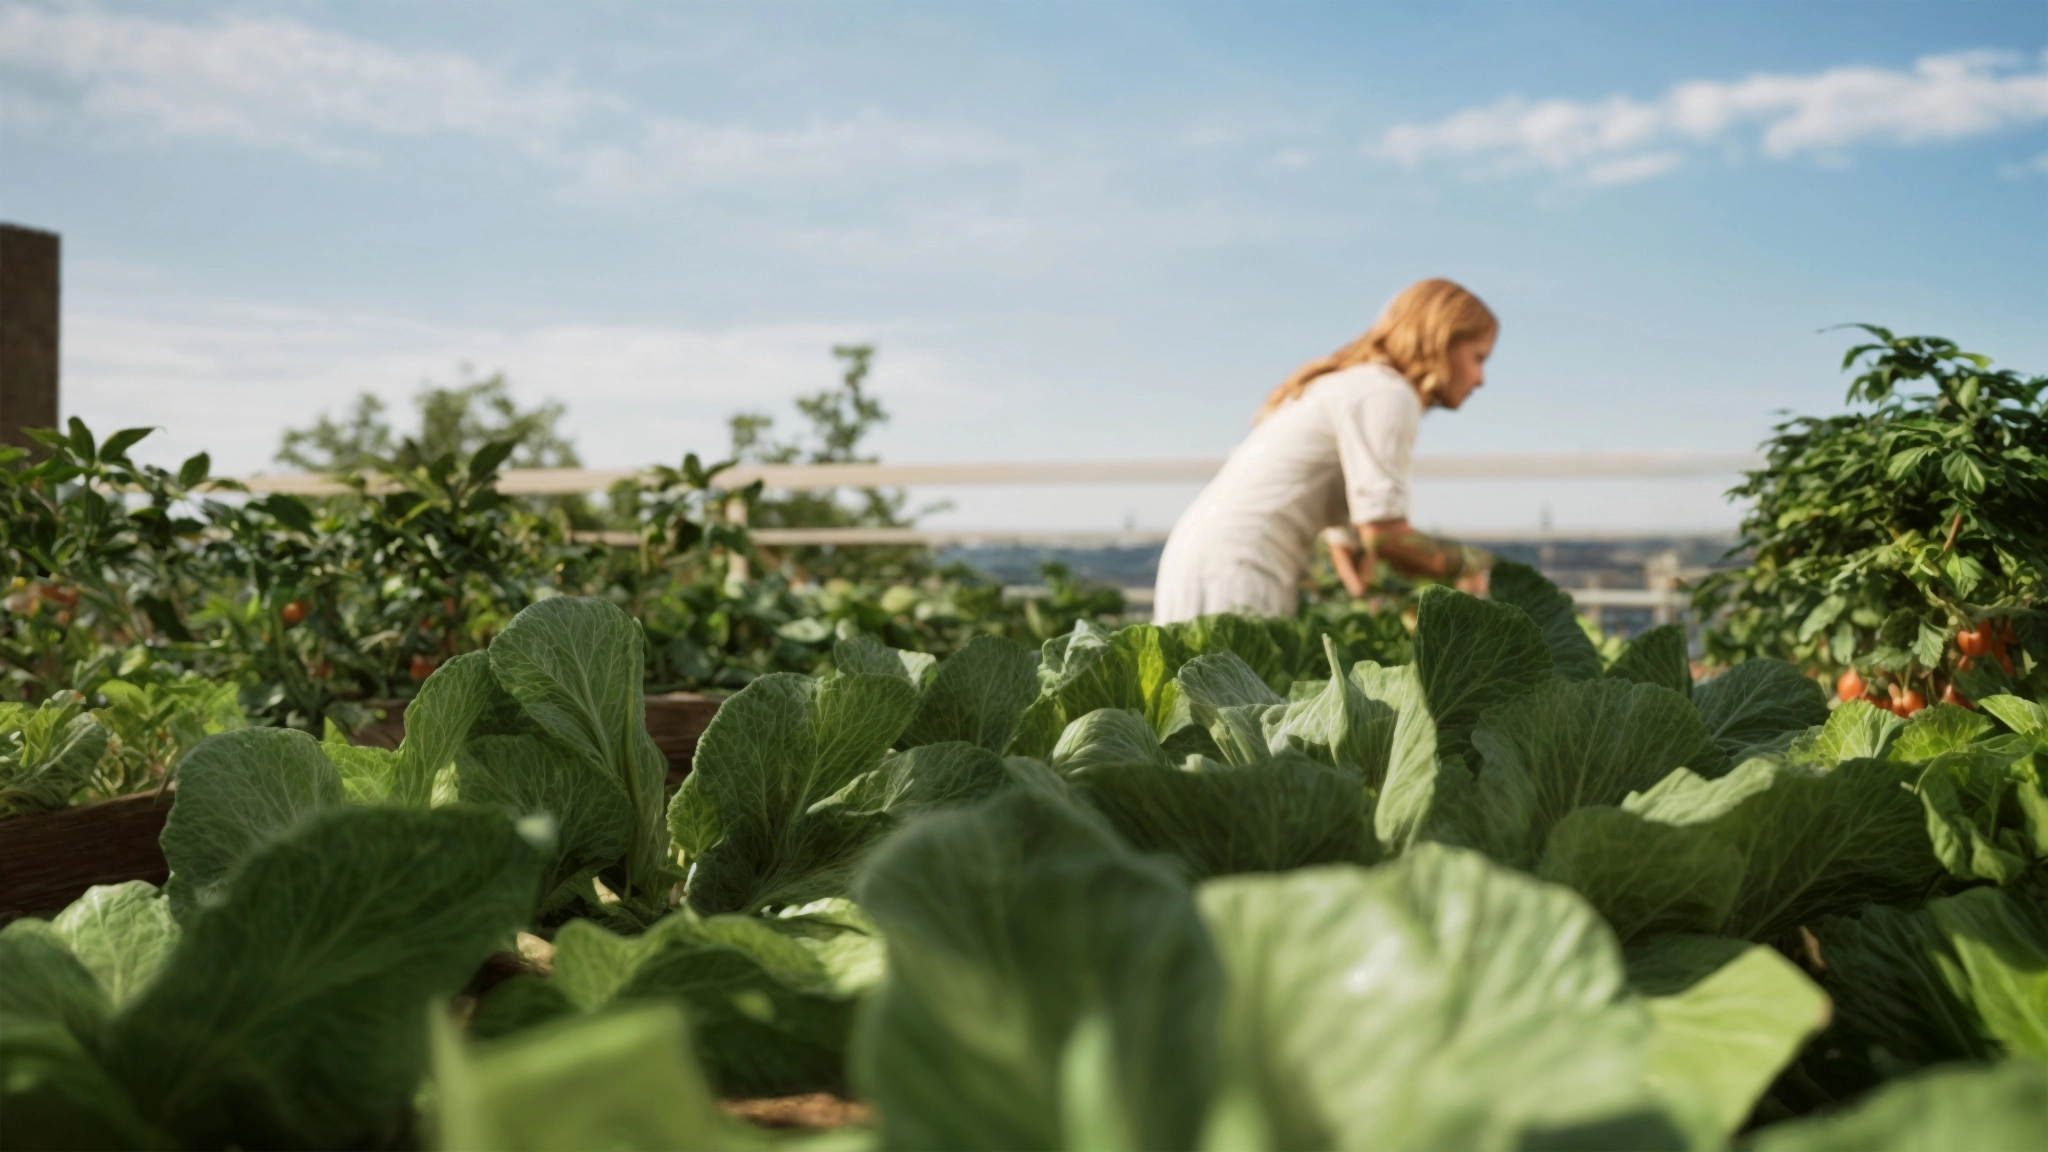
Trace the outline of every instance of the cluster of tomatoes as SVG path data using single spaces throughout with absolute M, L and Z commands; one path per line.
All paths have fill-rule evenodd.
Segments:
M 1977 659 L 1993 658 L 2008 675 L 2014 674 L 2015 666 L 2007 649 L 2017 640 L 2009 621 L 1985 621 L 1974 628 L 1960 632 L 1955 640 L 1961 654 L 1956 663 L 1959 670 L 1969 670 Z M 1852 666 L 1843 672 L 1836 682 L 1838 698 L 1845 702 L 1860 698 L 1902 717 L 1910 716 L 1927 706 L 1926 699 L 1920 692 L 1896 680 L 1886 685 L 1887 696 L 1878 695 L 1874 685 L 1869 685 Z M 1975 705 L 1950 683 L 1944 685 L 1939 696 L 1941 702 L 1974 709 Z
M 312 608 L 310 600 L 302 597 L 292 600 L 279 608 L 279 617 L 286 628 L 297 626 L 307 618 Z M 437 657 L 422 653 L 411 656 L 408 672 L 414 681 L 423 681 L 437 668 L 441 660 Z M 443 603 L 443 612 L 452 623 L 459 605 L 452 597 Z M 324 678 L 330 670 L 327 661 L 317 661 L 311 670 L 316 677 Z M 434 622 L 431 617 L 423 617 L 419 623 L 421 631 L 432 631 Z

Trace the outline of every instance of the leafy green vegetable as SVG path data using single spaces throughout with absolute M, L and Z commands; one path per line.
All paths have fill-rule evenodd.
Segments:
M 501 813 L 475 809 L 343 808 L 319 814 L 264 846 L 228 880 L 220 898 L 188 921 L 183 939 L 154 981 L 112 1022 L 106 1051 L 110 1069 L 148 1121 L 189 1144 L 336 1146 L 366 1140 L 397 1122 L 425 1060 L 425 1001 L 454 993 L 501 940 L 523 923 L 535 900 L 543 856 Z
M 83 705 L 76 693 L 65 693 L 33 708 L 17 703 L 0 703 L 0 816 L 63 808 L 88 781 L 109 747 L 111 732 L 96 716 L 81 711 Z
M 1435 722 L 1439 755 L 1470 755 L 1470 734 L 1486 710 L 1513 698 L 1549 680 L 1554 666 L 1541 633 L 1527 615 L 1511 605 L 1484 601 L 1445 588 L 1432 587 L 1421 596 L 1415 636 L 1416 665 L 1429 711 Z
M 646 730 L 642 694 L 642 638 L 638 625 L 617 606 L 596 598 L 554 597 L 523 609 L 488 649 L 491 673 L 504 690 L 519 701 L 525 714 L 551 736 L 582 753 L 609 775 L 626 797 L 632 816 L 630 847 L 625 856 L 624 884 L 635 892 L 666 886 L 665 782 L 668 762 Z
M 1815 917 L 1852 910 L 1864 903 L 1916 899 L 1930 887 L 1941 868 L 1927 841 L 1923 814 L 1907 786 L 1918 773 L 1912 766 L 1877 760 L 1850 760 L 1825 773 L 1761 758 L 1750 760 L 1720 779 L 1708 780 L 1681 769 L 1651 789 L 1628 797 L 1621 807 L 1658 823 L 1706 828 L 1740 853 L 1744 861 L 1742 883 L 1723 933 L 1766 941 Z
M 1125 841 L 1140 851 L 1166 853 L 1180 860 L 1194 879 L 1238 872 L 1279 871 L 1311 864 L 1345 861 L 1370 863 L 1380 855 L 1371 831 L 1371 799 L 1358 772 L 1321 765 L 1290 748 L 1253 765 L 1227 765 L 1197 757 L 1181 768 L 1136 761 L 1098 764 L 1070 773 L 1069 782 L 1105 815 Z
M 907 747 L 961 740 L 1000 755 L 1008 747 L 1025 712 L 1038 696 L 1038 680 L 1031 654 L 1015 644 L 994 636 L 978 636 L 937 666 L 916 713 L 901 740 Z
M 9 1147 L 61 1149 L 170 1149 L 177 1145 L 142 1121 L 124 1091 L 113 1081 L 73 1031 L 60 1024 L 0 1011 L 0 1132 Z
M 1472 742 L 1483 755 L 1488 768 L 1526 776 L 1535 793 L 1528 837 L 1532 848 L 1539 850 L 1554 824 L 1580 806 L 1617 804 L 1633 791 L 1647 789 L 1681 766 L 1704 776 L 1717 775 L 1723 767 L 1722 752 L 1708 737 L 1695 710 L 1679 694 L 1660 686 L 1605 679 L 1585 682 L 1553 681 L 1485 713 L 1472 735 Z
M 1630 641 L 1621 655 L 1606 672 L 1607 676 L 1665 687 L 1689 698 L 1692 694 L 1693 684 L 1688 657 L 1685 631 L 1681 625 L 1669 624 L 1651 628 Z
M 1926 910 L 1955 953 L 1963 979 L 1950 981 L 1967 991 L 1967 999 L 1983 1023 L 1983 1030 L 2009 1054 L 2048 1059 L 2048 883 L 2038 877 L 2008 892 L 1982 886 L 1929 903 Z
M 737 1148 L 762 1143 L 722 1115 L 693 1058 L 682 1011 L 669 1004 L 647 1003 L 591 1017 L 567 1020 L 489 1045 L 466 1045 L 440 1016 L 433 1033 L 434 1115 L 439 1147 L 452 1150 L 495 1149 L 518 1152 L 584 1147 L 653 1152 L 675 1148 Z
M 1684 986 L 1646 1000 L 1654 1025 L 1648 1061 L 1648 1080 L 1698 1148 L 1718 1146 L 1733 1135 L 1777 1075 L 1829 1018 L 1830 1006 L 1826 995 L 1776 951 L 1761 945 L 1749 946 L 1730 961 L 1716 941 L 1699 937 L 1666 936 L 1630 958 L 1631 969 L 1693 969 Z
M 701 1062 L 719 1089 L 729 1095 L 779 1095 L 839 1087 L 855 996 L 878 967 L 879 940 L 861 929 L 807 917 L 699 916 L 683 909 L 631 939 L 615 935 L 585 920 L 570 920 L 556 936 L 552 983 L 569 1007 L 588 1013 L 626 1002 L 674 1000 L 687 1005 L 695 1021 Z
M 1759 1152 L 1926 1152 L 1965 1148 L 1986 1152 L 2032 1152 L 2041 1146 L 2041 1134 L 2048 1129 L 2048 1064 L 2030 1060 L 2013 1060 L 1996 1066 L 1939 1069 L 1894 1082 L 1853 1107 L 1837 1114 L 1771 1125 L 1758 1133 L 1753 1147 Z
M 1222 1041 L 1233 1077 L 1250 1086 L 1277 1147 L 1508 1148 L 1597 1124 L 1644 1120 L 1637 1137 L 1673 1142 L 1643 1075 L 1653 1027 L 1649 1011 L 1627 993 L 1621 953 L 1596 915 L 1574 896 L 1456 849 L 1422 844 L 1396 862 L 1369 871 L 1339 866 L 1210 881 L 1200 891 L 1200 905 L 1231 980 Z
M 1733 764 L 1760 752 L 1780 750 L 1791 737 L 1830 719 L 1825 696 L 1820 686 L 1786 661 L 1762 657 L 1741 663 L 1694 687 L 1691 697 L 1707 730 Z
M 1615 808 L 1600 806 L 1572 810 L 1552 831 L 1536 871 L 1540 878 L 1575 889 L 1597 908 L 1624 943 L 1641 936 L 1673 932 L 1717 933 L 1731 912 L 1743 878 L 1745 860 L 1736 849 L 1706 829 L 1656 823 Z
M 0 984 L 0 1016 L 61 1026 L 87 1046 L 96 1046 L 109 1011 L 107 996 L 90 971 L 73 955 L 51 923 L 34 919 L 21 919 L 0 928 L 0 965 L 8 975 Z
M 453 763 L 458 748 L 501 691 L 492 678 L 492 664 L 487 652 L 472 652 L 451 658 L 428 677 L 407 709 L 406 735 L 398 750 L 391 793 L 399 802 L 424 807 L 430 802 L 436 776 Z
M 467 741 L 456 754 L 458 792 L 465 803 L 497 805 L 515 817 L 546 813 L 556 821 L 554 859 L 540 890 L 550 894 L 571 877 L 603 868 L 628 854 L 636 828 L 633 804 L 615 777 L 577 748 L 552 738 L 528 736 L 482 736 Z
M 891 826 L 886 813 L 828 801 L 879 768 L 884 754 L 910 723 L 920 704 L 916 689 L 903 677 L 871 673 L 839 673 L 820 681 L 784 673 L 759 678 L 725 702 L 699 742 L 688 800 L 715 812 L 719 838 L 693 860 L 687 895 L 699 912 L 754 911 L 844 894 L 861 849 Z
M 1169 869 L 1130 852 L 1084 811 L 1033 789 L 1014 789 L 908 826 L 874 855 L 860 882 L 859 897 L 889 941 L 889 977 L 857 1030 L 852 1066 L 856 1083 L 880 1106 L 883 1142 L 889 1146 L 1010 1149 L 1059 1148 L 1078 1142 L 1158 1149 L 1193 1145 L 1213 1088 L 1215 1014 L 1222 978 L 1187 888 Z
M 151 983 L 177 944 L 180 933 L 166 898 L 152 885 L 140 880 L 117 885 L 93 887 L 56 917 L 51 928 L 95 978 L 112 1008 L 124 1007 Z
M 267 841 L 318 812 L 346 803 L 342 779 L 315 739 L 290 729 L 248 728 L 212 736 L 195 748 L 181 764 L 177 799 L 167 817 L 160 841 L 172 874 L 165 890 L 173 912 L 183 921 L 212 901 L 241 864 Z
M 1589 680 L 1603 674 L 1602 660 L 1590 639 L 1579 626 L 1574 600 L 1533 568 L 1513 561 L 1499 560 L 1491 570 L 1489 581 L 1489 598 L 1521 609 L 1538 625 L 1553 661 L 1553 675 L 1563 679 Z

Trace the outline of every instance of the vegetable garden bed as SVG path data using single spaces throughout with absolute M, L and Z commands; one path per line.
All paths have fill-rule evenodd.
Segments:
M 0 925 L 28 915 L 40 915 L 60 910 L 96 885 L 112 885 L 136 879 L 162 885 L 169 872 L 157 840 L 175 797 L 171 794 L 141 793 L 69 809 L 0 821 Z
M 0 820 L 0 925 L 23 916 L 46 914 L 62 909 L 95 885 L 112 885 L 134 880 L 163 884 L 169 870 L 158 842 L 175 794 L 153 791 L 69 809 Z M 645 697 L 645 728 L 668 762 L 666 783 L 673 788 L 686 777 L 699 739 L 723 698 L 689 693 L 670 693 Z M 395 750 L 403 740 L 406 701 L 379 701 L 384 717 L 352 735 L 354 744 Z
M 171 878 L 95 889 L 51 921 L 21 920 L 0 931 L 0 1143 L 21 1147 L 762 1148 L 765 1103 L 824 1092 L 838 1148 L 1626 1148 L 2035 1147 L 2048 1124 L 2048 709 L 2007 694 L 1900 718 L 1857 700 L 1829 710 L 1816 683 L 1787 662 L 1756 659 L 1696 685 L 1678 628 L 1654 629 L 1608 660 L 1579 628 L 1567 597 L 1526 567 L 1500 565 L 1491 602 L 1438 588 L 1420 596 L 1410 662 L 1380 665 L 1290 621 L 1218 616 L 1176 626 L 1080 627 L 1036 651 L 983 635 L 940 662 L 856 634 L 838 639 L 827 675 L 764 675 L 722 703 L 672 797 L 663 756 L 643 730 L 639 626 L 607 600 L 549 597 L 424 681 L 395 751 L 258 727 L 211 736 L 179 764 L 177 798 L 161 838 Z

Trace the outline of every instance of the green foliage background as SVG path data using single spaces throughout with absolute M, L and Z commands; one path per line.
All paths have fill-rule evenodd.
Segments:
M 2040 699 L 2047 690 L 2048 618 L 2040 609 L 2048 581 L 2048 378 L 1992 369 L 1992 361 L 1938 337 L 1903 336 L 1866 324 L 1873 340 L 1848 349 L 1843 367 L 1860 366 L 1846 399 L 1869 408 L 1830 417 L 1800 417 L 1781 424 L 1765 446 L 1769 463 L 1729 493 L 1750 503 L 1738 547 L 1753 553 L 1748 568 L 1710 577 L 1698 590 L 1694 605 L 1713 625 L 1706 634 L 1707 656 L 1721 664 L 1772 655 L 1829 675 L 1850 666 L 1915 686 L 1932 701 L 1951 679 L 1971 699 L 2012 691 Z M 2021 652 L 2011 673 L 1989 658 L 1960 669 L 1954 636 L 1987 620 L 2014 629 Z

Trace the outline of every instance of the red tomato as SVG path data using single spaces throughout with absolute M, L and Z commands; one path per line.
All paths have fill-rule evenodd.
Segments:
M 424 655 L 416 655 L 411 658 L 410 669 L 411 678 L 417 681 L 423 681 L 429 677 L 435 669 L 438 662 Z
M 1895 702 L 1894 712 L 1903 717 L 1909 717 L 1926 707 L 1925 698 L 1918 692 L 1911 689 L 1905 689 Z
M 1992 630 L 1988 622 L 1971 629 L 1959 632 L 1956 638 L 1957 647 L 1965 657 L 1975 658 L 1985 655 L 1990 649 L 1992 642 Z
M 1836 685 L 1839 699 L 1845 702 L 1864 696 L 1866 686 L 1864 681 L 1857 671 L 1852 667 L 1845 670 L 1837 680 Z
M 1940 698 L 1941 702 L 1969 709 L 1975 709 L 1975 704 L 1957 691 L 1953 683 L 1949 683 L 1944 689 Z
M 308 613 L 310 605 L 305 599 L 296 599 L 283 606 L 280 612 L 284 624 L 288 627 L 297 625 L 305 618 Z

